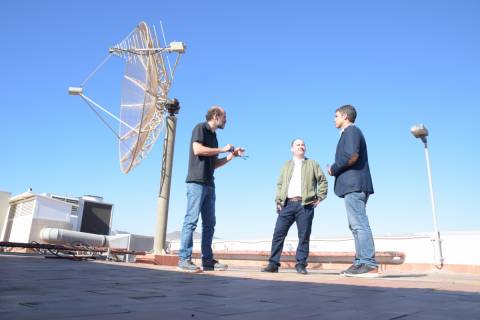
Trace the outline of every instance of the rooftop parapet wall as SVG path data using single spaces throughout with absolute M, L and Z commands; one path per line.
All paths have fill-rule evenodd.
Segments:
M 400 252 L 405 254 L 405 259 L 404 263 L 411 264 L 430 264 L 434 263 L 433 234 L 426 233 L 416 234 L 392 236 L 381 236 L 375 237 L 376 252 Z M 480 242 L 480 231 L 469 231 L 467 232 L 447 232 L 441 233 L 442 247 L 444 260 L 444 264 L 465 265 L 475 265 L 480 266 L 480 251 L 477 246 Z M 213 241 L 213 250 L 217 253 L 248 252 L 270 252 L 271 239 L 233 240 L 223 240 L 217 239 Z M 355 248 L 352 237 L 336 238 L 329 238 L 311 237 L 310 250 L 312 254 L 316 252 L 353 252 Z M 290 238 L 285 241 L 284 252 L 294 252 L 297 245 L 297 240 Z M 178 251 L 179 247 L 179 241 L 170 241 L 170 248 L 172 252 Z M 194 251 L 200 251 L 200 240 L 194 241 Z

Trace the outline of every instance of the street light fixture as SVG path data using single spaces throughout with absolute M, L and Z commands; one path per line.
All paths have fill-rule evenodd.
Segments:
M 418 125 L 411 126 L 411 132 L 415 138 L 419 138 L 423 142 L 425 149 L 425 155 L 428 175 L 430 195 L 432 207 L 433 220 L 434 228 L 434 236 L 433 240 L 434 244 L 434 259 L 436 266 L 440 268 L 443 267 L 443 260 L 440 235 L 436 215 L 436 210 L 434 194 L 432 180 L 430 162 L 427 140 L 428 133 L 428 129 L 422 124 Z

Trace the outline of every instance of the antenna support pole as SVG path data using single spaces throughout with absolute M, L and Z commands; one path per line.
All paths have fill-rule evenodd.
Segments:
M 172 167 L 174 152 L 174 146 L 176 131 L 176 125 L 177 119 L 175 114 L 178 114 L 180 107 L 177 99 L 168 102 L 165 107 L 169 114 L 166 120 L 166 135 L 164 140 L 162 166 L 161 172 L 160 187 L 157 203 L 157 221 L 154 240 L 154 254 L 161 254 L 167 252 L 166 241 L 166 234 L 168 218 L 169 199 L 170 193 Z

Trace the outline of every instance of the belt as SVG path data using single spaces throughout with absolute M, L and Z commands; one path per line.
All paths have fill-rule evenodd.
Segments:
M 302 201 L 302 197 L 293 197 L 291 198 L 287 198 L 287 201 L 291 202 L 295 202 Z

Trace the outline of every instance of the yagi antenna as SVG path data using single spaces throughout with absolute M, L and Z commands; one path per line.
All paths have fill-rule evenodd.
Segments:
M 165 34 L 162 22 L 160 19 L 160 26 L 163 38 L 163 39 L 165 46 L 167 43 Z M 170 61 L 168 55 L 167 57 L 167 61 L 169 69 L 170 75 L 170 77 L 173 81 L 173 75 L 171 66 Z

